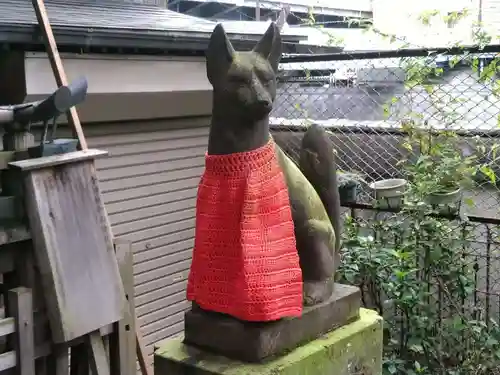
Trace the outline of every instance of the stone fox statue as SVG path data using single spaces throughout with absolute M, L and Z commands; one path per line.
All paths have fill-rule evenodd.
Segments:
M 272 139 L 269 128 L 269 117 L 276 94 L 276 78 L 282 45 L 278 27 L 273 22 L 263 37 L 251 52 L 235 52 L 221 24 L 217 25 L 212 35 L 207 52 L 207 76 L 213 87 L 213 108 L 205 170 L 198 189 L 195 244 L 189 278 L 187 295 L 197 308 L 227 314 L 245 321 L 269 321 L 301 315 L 303 305 L 313 305 L 327 300 L 332 294 L 334 273 L 338 264 L 339 197 L 336 182 L 336 169 L 332 145 L 325 132 L 317 126 L 310 127 L 303 138 L 299 165 L 292 161 Z

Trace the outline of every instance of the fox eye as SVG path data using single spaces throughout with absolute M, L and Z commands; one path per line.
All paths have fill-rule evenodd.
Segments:
M 275 76 L 267 74 L 264 72 L 258 72 L 257 75 L 259 79 L 262 84 L 267 85 L 273 81 Z
M 262 78 L 261 81 L 262 84 L 266 86 L 268 86 L 273 80 L 274 79 L 270 79 Z

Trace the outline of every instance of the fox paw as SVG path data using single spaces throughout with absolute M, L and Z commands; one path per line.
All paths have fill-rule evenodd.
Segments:
M 304 281 L 303 288 L 303 302 L 304 306 L 312 306 L 323 302 L 329 299 L 333 292 L 333 288 L 334 282 L 331 278 L 326 280 L 318 281 Z

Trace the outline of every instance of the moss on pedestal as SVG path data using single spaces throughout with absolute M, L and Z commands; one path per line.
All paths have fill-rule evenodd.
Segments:
M 302 375 L 382 375 L 382 318 L 376 313 L 370 310 L 362 309 L 358 320 L 352 323 L 328 333 L 317 339 L 299 347 L 287 354 L 264 363 L 258 364 L 248 364 L 232 360 L 184 345 L 181 338 L 176 338 L 162 342 L 155 353 L 155 375 Z

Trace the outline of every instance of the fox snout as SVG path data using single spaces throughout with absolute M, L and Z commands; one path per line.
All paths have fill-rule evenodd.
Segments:
M 260 83 L 251 87 L 251 91 L 253 91 L 254 95 L 253 102 L 255 106 L 256 107 L 260 109 L 269 111 L 271 110 L 273 105 L 273 101 L 271 96 L 268 91 L 263 88 Z
M 272 108 L 272 102 L 270 100 L 266 99 L 259 99 L 256 104 L 258 105 L 256 106 L 263 107 L 261 108 L 271 110 Z

